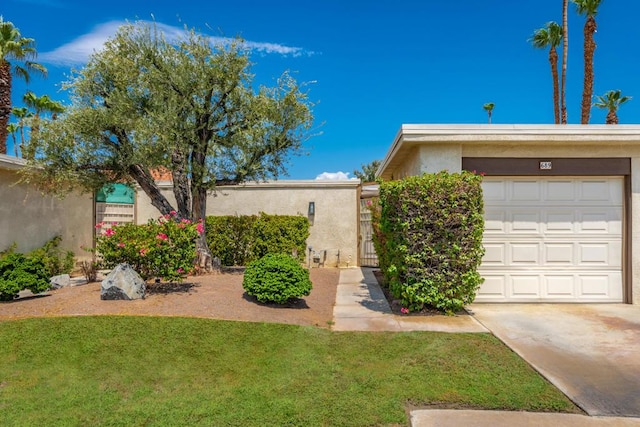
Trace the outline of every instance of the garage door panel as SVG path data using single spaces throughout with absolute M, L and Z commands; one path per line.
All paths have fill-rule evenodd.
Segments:
M 623 178 L 556 178 L 485 178 L 483 185 L 491 190 L 491 198 L 485 197 L 486 227 L 484 237 L 485 253 L 480 271 L 485 280 L 477 295 L 477 301 L 576 301 L 621 302 L 623 297 L 622 278 L 622 254 Z
M 511 212 L 511 227 L 506 226 L 513 233 L 534 233 L 538 234 L 540 231 L 540 212 L 529 210 L 531 211 L 525 211 Z
M 583 267 L 594 266 L 598 267 L 607 266 L 613 268 L 621 268 L 622 262 L 621 252 L 622 252 L 621 242 L 613 242 L 591 243 L 578 243 L 579 252 L 579 257 L 576 264 Z
M 510 297 L 515 298 L 529 298 L 536 299 L 540 298 L 540 282 L 541 278 L 539 275 L 523 274 L 525 275 L 517 274 L 511 274 L 511 292 Z
M 550 233 L 565 233 L 563 234 L 571 233 L 571 234 L 576 232 L 575 222 L 576 212 L 573 210 L 550 210 L 545 213 L 544 221 L 542 225 L 543 227 L 543 232 Z
M 505 225 L 506 227 L 505 215 L 507 214 L 503 211 L 497 210 L 485 209 L 485 235 L 494 233 L 498 234 L 502 234 L 506 232 Z
M 516 201 L 539 201 L 541 198 L 541 183 L 536 180 L 513 180 L 511 187 L 511 200 Z
M 546 200 L 555 201 L 571 202 L 575 201 L 576 197 L 576 188 L 575 184 L 573 180 L 554 180 L 545 181 L 545 186 Z
M 540 245 L 531 243 L 516 243 L 508 245 L 510 256 L 508 259 L 508 265 L 536 265 L 540 263 Z
M 543 258 L 545 264 L 549 265 L 564 266 L 569 266 L 575 264 L 575 257 L 574 244 L 570 243 L 549 243 L 544 245 Z
M 549 298 L 560 299 L 565 300 L 574 298 L 575 292 L 575 279 L 573 275 L 545 275 L 544 288 L 546 297 Z
M 483 265 L 504 266 L 506 261 L 505 252 L 505 243 L 485 243 L 484 246 L 485 252 L 482 261 Z

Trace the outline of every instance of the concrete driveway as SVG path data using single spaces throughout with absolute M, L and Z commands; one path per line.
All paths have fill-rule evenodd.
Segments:
M 640 307 L 621 304 L 483 304 L 477 303 L 470 307 L 475 318 L 555 385 L 591 416 L 607 416 L 640 417 Z

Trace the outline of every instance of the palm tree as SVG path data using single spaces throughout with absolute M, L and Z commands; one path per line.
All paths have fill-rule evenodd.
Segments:
M 581 108 L 581 124 L 589 124 L 590 112 L 592 104 L 594 78 L 593 67 L 593 59 L 596 46 L 594 39 L 594 34 L 597 29 L 597 24 L 595 18 L 599 6 L 602 0 L 572 0 L 576 5 L 578 14 L 587 16 L 583 31 L 584 35 L 584 75 L 583 90 Z
M 487 110 L 488 118 L 488 123 L 491 124 L 492 111 L 493 111 L 495 104 L 493 103 L 485 103 L 483 106 L 483 108 L 486 112 Z
M 563 51 L 562 66 L 561 89 L 561 124 L 567 124 L 566 94 L 566 77 L 567 69 L 568 47 L 568 0 L 563 0 L 563 22 L 562 26 L 563 30 Z
M 553 87 L 553 94 L 554 114 L 555 124 L 560 124 L 560 106 L 559 93 L 558 70 L 558 55 L 556 49 L 560 44 L 562 37 L 562 27 L 555 22 L 551 21 L 546 24 L 543 28 L 537 29 L 529 40 L 535 48 L 539 48 L 543 49 L 549 47 L 549 60 L 551 67 Z
M 618 121 L 617 111 L 620 105 L 630 100 L 632 98 L 628 96 L 621 96 L 621 90 L 610 90 L 602 96 L 596 96 L 597 101 L 593 105 L 599 108 L 607 109 L 608 113 L 606 117 L 606 124 L 618 124 L 619 120 Z
M 60 102 L 52 100 L 47 94 L 39 97 L 29 90 L 23 97 L 23 103 L 34 110 L 34 113 L 32 123 L 32 132 L 38 132 L 41 115 L 44 113 L 51 113 L 54 120 L 55 120 L 58 114 L 64 112 L 65 108 Z
M 4 21 L 0 16 L 0 154 L 6 154 L 7 147 L 6 142 L 8 134 L 7 128 L 11 111 L 11 101 L 12 73 L 29 83 L 31 71 L 46 75 L 46 68 L 40 64 L 30 60 L 37 56 L 34 39 L 22 37 L 18 29 L 10 21 Z M 9 61 L 17 61 L 18 63 L 12 63 Z
M 20 136 L 20 142 L 19 146 L 20 148 L 20 152 L 23 153 L 24 144 L 25 142 L 25 129 L 27 125 L 26 120 L 34 115 L 29 111 L 27 107 L 13 107 L 12 112 L 13 116 L 17 118 L 18 120 L 17 126 L 19 130 Z M 18 156 L 16 153 L 16 157 Z
M 16 135 L 19 129 L 19 127 L 17 123 L 9 123 L 7 127 L 8 132 L 12 137 L 14 149 L 15 157 L 19 157 L 17 139 Z

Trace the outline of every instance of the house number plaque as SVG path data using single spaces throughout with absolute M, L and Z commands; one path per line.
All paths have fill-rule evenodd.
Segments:
M 551 170 L 552 168 L 552 162 L 550 161 L 540 161 L 539 164 L 539 169 L 542 170 Z

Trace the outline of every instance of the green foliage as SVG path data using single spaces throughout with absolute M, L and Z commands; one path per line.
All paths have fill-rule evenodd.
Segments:
M 271 87 L 260 86 L 253 81 L 249 51 L 241 40 L 226 44 L 212 43 L 209 37 L 193 29 L 165 36 L 161 27 L 143 21 L 120 26 L 116 34 L 62 87 L 69 92 L 70 105 L 57 119 L 43 122 L 37 135 L 32 138 L 27 149 L 31 163 L 38 168 L 23 168 L 23 179 L 51 192 L 64 194 L 78 188 L 91 192 L 111 182 L 137 182 L 164 215 L 175 209 L 181 218 L 204 220 L 207 212 L 196 203 L 217 185 L 272 178 L 284 173 L 290 155 L 299 154 L 312 126 L 313 117 L 305 86 L 297 83 L 288 73 L 282 74 Z M 159 191 L 150 174 L 159 167 L 172 172 L 177 206 L 173 206 Z
M 374 182 L 376 179 L 376 173 L 382 161 L 379 160 L 374 160 L 369 163 L 361 165 L 361 170 L 354 170 L 353 175 L 358 178 L 363 182 Z
M 309 224 L 308 219 L 302 216 L 272 215 L 262 213 L 258 216 L 208 216 L 206 222 L 206 233 L 208 245 L 214 257 L 218 257 L 223 265 L 245 265 L 268 254 L 275 253 L 291 254 L 297 251 L 297 256 L 300 261 L 304 260 L 307 239 L 309 235 Z
M 477 270 L 483 256 L 482 235 L 484 227 L 481 176 L 468 172 L 453 174 L 442 172 L 437 174 L 429 174 L 381 184 L 379 205 L 373 205 L 374 239 L 381 268 L 392 294 L 402 301 L 403 306 L 411 311 L 418 311 L 426 307 L 432 307 L 450 314 L 454 313 L 473 301 L 482 279 Z
M 253 243 L 254 239 L 253 226 L 257 217 L 254 215 L 250 216 L 208 216 L 206 219 L 206 234 L 208 245 L 213 257 L 217 257 L 221 260 L 221 264 L 227 266 L 246 265 L 253 260 Z
M 186 275 L 194 271 L 194 261 L 196 256 L 195 243 L 201 224 L 194 224 L 188 220 L 178 220 L 170 215 L 165 215 L 144 225 L 126 224 L 109 226 L 103 223 L 97 224 L 96 228 L 102 229 L 102 235 L 98 237 L 96 250 L 101 259 L 102 266 L 112 268 L 121 263 L 127 263 L 146 280 L 152 277 L 158 277 L 170 282 L 179 282 Z
M 262 212 L 253 225 L 254 241 L 253 255 L 255 260 L 268 254 L 279 253 L 292 255 L 295 251 L 299 261 L 304 261 L 306 246 L 306 241 L 309 235 L 309 223 L 307 217 L 299 216 L 269 215 Z
M 25 289 L 28 289 L 35 294 L 46 291 L 50 287 L 48 270 L 43 259 L 38 257 L 15 252 L 16 244 L 0 254 L 0 301 L 8 301 L 16 298 L 19 292 Z
M 286 254 L 269 254 L 249 264 L 246 269 L 243 280 L 243 287 L 248 295 L 256 297 L 258 301 L 265 303 L 272 302 L 280 304 L 284 304 L 293 299 L 309 295 L 312 288 L 308 270 L 302 267 L 298 261 Z
M 62 251 L 59 246 L 62 239 L 61 236 L 57 235 L 47 242 L 40 248 L 34 250 L 28 254 L 29 257 L 39 259 L 44 263 L 47 273 L 50 277 L 62 274 L 68 274 L 72 272 L 75 263 L 74 252 L 70 251 Z

